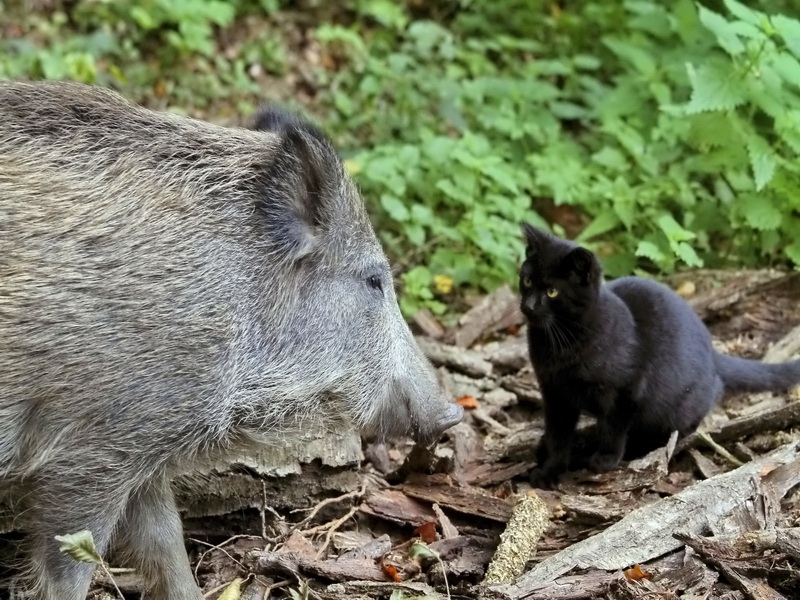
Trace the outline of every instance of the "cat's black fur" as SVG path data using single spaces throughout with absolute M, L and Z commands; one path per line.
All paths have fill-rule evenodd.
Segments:
M 527 318 L 529 353 L 544 398 L 545 432 L 537 453 L 538 467 L 530 474 L 534 485 L 547 486 L 554 484 L 569 465 L 576 424 L 581 410 L 597 416 L 597 449 L 588 463 L 595 471 L 613 470 L 624 456 L 640 455 L 664 444 L 675 429 L 682 437 L 693 431 L 723 393 L 787 389 L 800 382 L 800 360 L 782 364 L 769 364 L 723 355 L 713 350 L 708 329 L 685 301 L 668 287 L 641 277 L 624 277 L 603 285 L 601 265 L 593 253 L 570 241 L 564 240 L 523 223 L 527 243 L 526 258 L 520 271 L 521 310 Z

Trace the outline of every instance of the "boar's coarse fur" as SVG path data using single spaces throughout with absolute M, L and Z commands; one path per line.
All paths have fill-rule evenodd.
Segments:
M 183 544 L 181 524 L 170 487 L 169 474 L 258 438 L 276 443 L 309 415 L 324 415 L 334 427 L 349 424 L 385 436 L 410 434 L 427 443 L 460 419 L 461 407 L 446 401 L 398 309 L 389 266 L 368 219 L 363 202 L 329 142 L 317 130 L 292 115 L 268 109 L 257 118 L 255 130 L 224 127 L 140 108 L 110 91 L 78 84 L 0 82 L 0 489 L 28 514 L 26 594 L 41 600 L 83 600 L 94 568 L 61 554 L 54 536 L 89 529 L 101 554 L 113 544 L 128 565 L 138 567 L 149 587 L 148 599 L 200 600 Z

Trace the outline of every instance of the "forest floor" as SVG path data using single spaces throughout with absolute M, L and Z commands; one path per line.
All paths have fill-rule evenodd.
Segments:
M 305 598 L 362 600 L 382 598 L 519 598 L 550 599 L 617 598 L 722 600 L 800 598 L 800 452 L 800 402 L 796 394 L 757 394 L 728 398 L 713 410 L 700 428 L 704 431 L 606 474 L 573 471 L 553 490 L 531 490 L 527 477 L 543 427 L 541 400 L 528 360 L 523 326 L 514 294 L 505 287 L 472 308 L 453 330 L 445 330 L 426 314 L 416 320 L 423 347 L 442 375 L 444 385 L 467 409 L 463 422 L 445 434 L 435 450 L 421 449 L 404 440 L 390 445 L 365 443 L 357 490 L 311 501 L 301 510 L 264 508 L 202 521 L 188 520 L 186 526 L 190 547 L 196 573 L 209 598 L 218 598 L 239 577 L 241 597 L 229 589 L 227 599 Z M 707 323 L 719 350 L 742 356 L 779 360 L 798 352 L 800 333 L 800 273 L 748 272 L 694 272 L 670 280 Z M 525 564 L 525 575 L 506 574 L 507 585 L 485 586 L 487 568 L 506 529 L 505 562 Z M 135 598 L 136 579 L 117 571 L 117 582 Z M 98 593 L 111 593 L 100 577 Z

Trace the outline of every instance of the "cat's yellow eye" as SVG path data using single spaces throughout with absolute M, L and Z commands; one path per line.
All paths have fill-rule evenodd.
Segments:
M 529 277 L 525 277 L 524 279 L 523 277 L 523 285 L 526 287 L 531 287 L 532 283 L 531 279 Z
M 554 288 L 549 288 L 546 292 L 547 296 L 550 298 L 554 298 L 558 296 L 558 290 Z

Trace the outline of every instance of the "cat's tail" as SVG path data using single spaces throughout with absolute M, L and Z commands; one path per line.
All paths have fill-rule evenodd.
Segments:
M 752 392 L 788 390 L 796 385 L 800 385 L 800 360 L 783 363 L 764 363 L 759 361 L 730 356 L 716 353 L 715 360 L 717 371 L 723 382 L 726 392 Z

